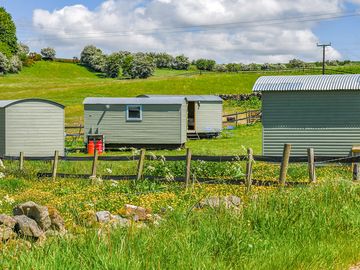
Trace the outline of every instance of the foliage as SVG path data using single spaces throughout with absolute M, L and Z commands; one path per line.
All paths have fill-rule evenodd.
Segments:
M 288 68 L 304 68 L 305 66 L 305 62 L 301 60 L 297 59 L 292 59 L 292 61 L 291 59 L 287 65 Z
M 157 53 L 159 54 L 155 54 L 154 59 L 155 59 L 155 63 L 157 68 L 171 68 L 172 66 L 173 60 L 174 62 L 174 57 L 169 54 L 165 53 Z
M 123 74 L 124 76 L 129 77 L 133 79 L 137 78 L 141 78 L 142 79 L 147 78 L 153 75 L 155 69 L 155 65 L 152 58 L 148 56 L 139 54 L 135 55 L 136 56 L 131 55 L 127 56 L 124 60 L 123 67 L 122 65 Z
M 213 70 L 216 64 L 216 62 L 215 60 L 207 59 L 199 59 L 195 61 L 195 64 L 198 70 L 202 70 L 211 71 Z
M 217 72 L 227 72 L 228 70 L 227 71 L 227 66 L 224 64 L 217 64 L 216 66 L 215 64 L 214 70 Z
M 103 72 L 105 67 L 106 57 L 103 53 L 102 50 L 92 45 L 89 45 L 84 47 L 83 51 L 81 53 L 80 63 L 88 68 L 97 72 Z
M 18 47 L 16 33 L 16 27 L 14 23 L 10 14 L 2 7 L 0 7 L 0 34 L 1 32 L 0 39 L 0 52 L 4 54 L 8 57 L 10 57 L 15 54 L 17 53 Z
M 120 53 L 113 53 L 106 58 L 106 61 L 104 70 L 107 77 L 112 78 L 116 78 L 120 75 L 119 74 L 121 67 L 121 56 L 118 54 Z
M 55 58 L 56 54 L 56 52 L 54 48 L 46 47 L 48 48 L 45 48 L 41 49 L 41 55 L 42 55 L 44 60 L 53 60 Z
M 228 72 L 238 72 L 242 70 L 242 64 L 232 63 L 228 63 L 227 65 L 226 63 L 226 68 Z
M 8 72 L 9 70 L 9 61 L 6 56 L 2 53 L 0 51 L 0 74 L 4 74 Z
M 189 58 L 183 55 L 178 55 L 180 56 L 176 56 L 172 64 L 172 68 L 178 70 L 188 70 L 190 66 L 190 63 Z
M 22 67 L 22 62 L 18 56 L 16 55 L 15 55 L 11 57 L 9 63 L 9 72 L 12 73 L 19 73 L 21 71 Z

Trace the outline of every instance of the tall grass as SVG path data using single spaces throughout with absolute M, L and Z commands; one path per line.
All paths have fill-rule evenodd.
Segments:
M 49 241 L 42 247 L 34 247 L 28 252 L 11 248 L 1 250 L 2 267 L 22 269 L 344 269 L 360 260 L 360 253 L 358 247 L 360 243 L 360 187 L 348 182 L 335 182 L 335 183 L 304 188 L 277 190 L 267 194 L 253 194 L 246 199 L 240 214 L 223 209 L 190 211 L 194 201 L 188 202 L 174 212 L 167 214 L 163 223 L 158 227 L 150 227 L 146 229 L 131 228 L 106 231 L 99 235 L 97 231 L 91 229 L 82 235 L 77 235 L 69 239 L 60 239 Z

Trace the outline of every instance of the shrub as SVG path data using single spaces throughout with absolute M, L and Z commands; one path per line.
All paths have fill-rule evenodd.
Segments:
M 35 52 L 33 52 L 29 54 L 29 57 L 34 61 L 40 61 L 42 60 L 42 56 L 39 54 Z
M 48 47 L 46 48 L 41 49 L 41 54 L 44 60 L 54 60 L 54 59 L 56 55 L 56 53 L 55 49 Z
M 212 71 L 214 68 L 216 64 L 216 62 L 215 60 L 207 59 L 199 59 L 197 60 L 196 60 L 195 64 L 198 70 L 203 70 Z
M 14 23 L 10 14 L 2 7 L 0 7 L 0 34 L 1 32 L 0 39 L 0 51 L 8 57 L 10 57 L 15 54 L 17 53 L 18 47 L 16 33 L 16 27 Z
M 92 45 L 89 45 L 85 47 L 81 53 L 80 63 L 85 66 L 94 71 L 99 72 L 103 72 L 105 67 L 106 57 L 103 53 L 102 50 Z
M 17 55 L 13 55 L 15 56 L 12 56 L 9 62 L 9 72 L 12 73 L 17 73 L 21 71 L 22 67 L 22 62 L 18 56 Z
M 242 65 L 240 64 L 234 63 L 230 63 L 226 65 L 226 68 L 228 72 L 238 72 L 242 70 Z
M 288 68 L 301 68 L 305 67 L 305 62 L 301 60 L 297 59 L 292 59 L 292 61 L 291 59 L 287 65 Z
M 219 64 L 215 65 L 215 68 L 214 68 L 216 72 L 226 72 L 228 71 L 226 65 L 224 64 Z
M 9 69 L 9 61 L 6 56 L 2 53 L 0 51 L 0 73 L 3 74 L 7 73 Z
M 178 55 L 180 56 L 176 56 L 172 64 L 172 68 L 178 70 L 188 70 L 190 66 L 190 63 L 189 58 L 183 55 Z
M 117 78 L 119 74 L 122 62 L 122 59 L 120 54 L 118 53 L 113 53 L 107 57 L 104 70 L 107 77 L 112 78 Z
M 138 78 L 147 78 L 151 76 L 152 76 L 156 66 L 155 65 L 152 60 L 151 57 L 143 56 L 139 56 L 128 55 L 124 60 L 122 67 L 124 76 L 129 77 L 133 79 Z
M 159 54 L 155 54 L 154 60 L 157 68 L 171 68 L 172 66 L 173 60 L 174 62 L 174 57 L 169 54 L 165 53 L 157 53 Z

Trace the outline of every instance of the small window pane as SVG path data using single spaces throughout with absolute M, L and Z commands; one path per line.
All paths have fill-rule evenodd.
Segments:
M 130 120 L 140 120 L 142 119 L 141 110 L 141 106 L 128 106 L 127 109 L 127 119 Z

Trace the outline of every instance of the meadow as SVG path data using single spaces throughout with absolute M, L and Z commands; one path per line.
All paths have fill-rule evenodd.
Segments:
M 184 176 L 186 162 L 145 161 L 145 175 L 153 175 L 158 180 L 124 181 L 101 181 L 101 175 L 135 174 L 137 162 L 100 162 L 98 167 L 99 179 L 60 179 L 56 180 L 37 178 L 37 172 L 50 172 L 51 163 L 26 161 L 24 171 L 18 171 L 18 161 L 4 161 L 5 168 L 0 170 L 4 174 L 0 181 L 0 213 L 11 214 L 13 207 L 19 203 L 32 200 L 40 204 L 57 208 L 65 219 L 68 234 L 63 237 L 49 238 L 42 244 L 31 241 L 30 245 L 19 239 L 0 244 L 0 260 L 2 269 L 347 269 L 360 261 L 360 186 L 352 181 L 351 166 L 325 165 L 318 164 L 316 168 L 318 183 L 292 187 L 278 187 L 279 164 L 256 162 L 253 169 L 254 179 L 273 181 L 273 186 L 253 186 L 251 193 L 246 193 L 243 185 L 228 185 L 227 179 L 244 180 L 245 163 L 240 161 L 224 163 L 192 162 L 192 177 L 216 177 L 222 180 L 210 183 L 196 183 L 187 191 L 183 184 L 172 181 L 170 176 Z M 157 70 L 154 77 L 146 80 L 120 80 L 106 79 L 75 64 L 51 62 L 40 62 L 18 74 L 0 77 L 0 99 L 7 99 L 35 97 L 51 99 L 67 105 L 66 113 L 67 123 L 81 123 L 82 99 L 88 96 L 135 96 L 139 94 L 229 94 L 250 93 L 255 79 L 265 74 L 308 74 L 309 71 L 290 71 L 279 73 L 256 72 L 240 73 L 207 73 L 200 75 L 192 70 L 185 72 Z M 188 141 L 187 147 L 191 148 L 194 155 L 244 155 L 249 147 L 253 148 L 255 154 L 261 154 L 261 123 L 224 131 L 218 139 Z M 113 229 L 88 222 L 89 215 L 101 210 L 108 210 L 115 214 L 121 214 L 126 203 L 147 207 L 164 218 L 158 227 L 149 223 L 145 229 L 134 225 L 127 228 Z M 241 211 L 235 212 L 222 208 L 193 209 L 198 202 L 208 196 L 236 195 L 242 199 Z M 308 182 L 307 164 L 289 164 L 288 182 Z M 61 160 L 58 172 L 71 173 L 90 173 L 91 162 L 72 163 Z M 261 104 L 252 101 L 243 103 L 225 102 L 225 112 L 257 107 Z M 184 149 L 169 151 L 150 151 L 161 160 L 161 155 L 184 155 Z M 127 151 L 107 153 L 105 155 L 138 155 L 137 149 Z M 344 72 L 356 72 L 358 66 L 346 67 L 336 67 Z M 312 74 L 318 74 L 319 70 L 312 70 Z

